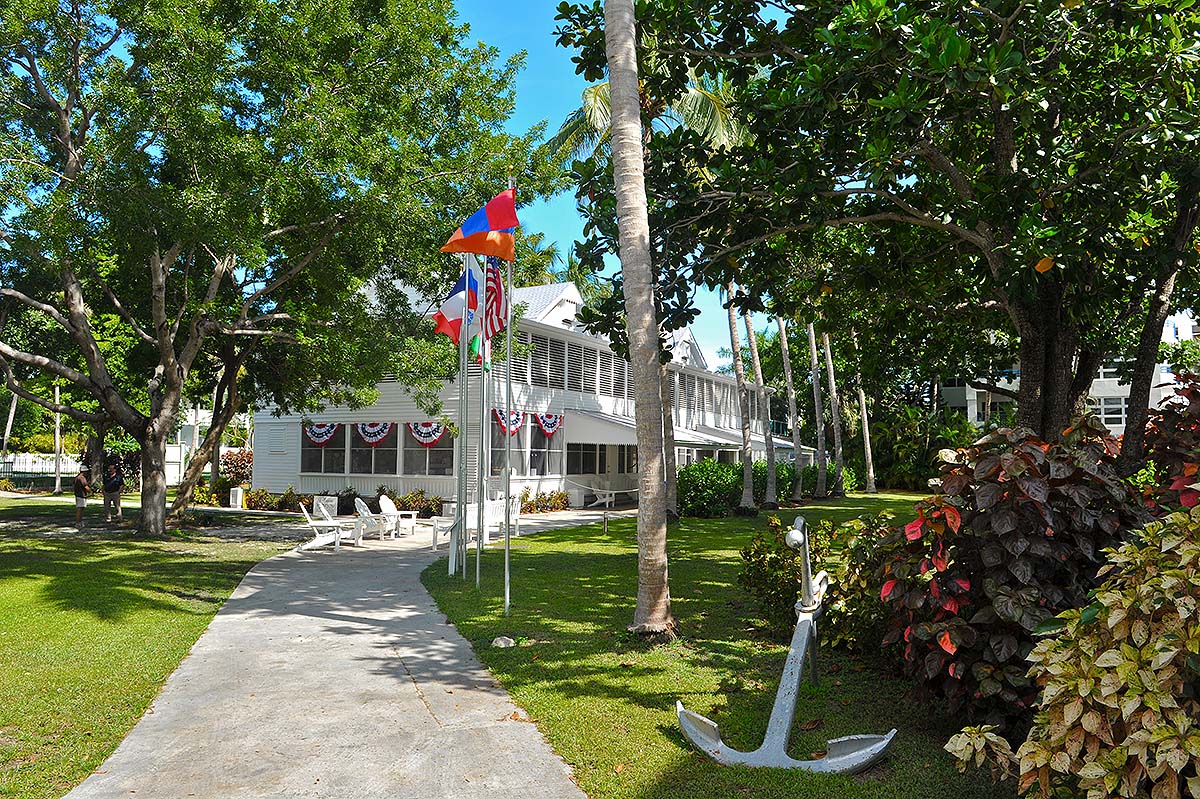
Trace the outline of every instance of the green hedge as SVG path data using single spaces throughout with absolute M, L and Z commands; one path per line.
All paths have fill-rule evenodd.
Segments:
M 677 486 L 679 511 L 682 516 L 710 518 L 727 516 L 737 507 L 742 495 L 742 468 L 740 463 L 720 463 L 713 459 L 704 459 L 678 469 Z M 776 466 L 777 482 L 777 499 L 783 501 L 790 500 L 795 480 L 795 466 L 790 462 L 778 462 Z M 754 475 L 755 502 L 761 505 L 765 500 L 767 465 L 763 459 L 753 463 Z M 817 470 L 815 464 L 802 469 L 801 474 L 805 496 L 811 496 L 814 490 Z M 846 491 L 852 491 L 860 488 L 860 481 L 856 472 L 848 465 L 843 469 L 843 483 Z M 827 467 L 827 490 L 832 491 L 834 483 L 834 469 Z

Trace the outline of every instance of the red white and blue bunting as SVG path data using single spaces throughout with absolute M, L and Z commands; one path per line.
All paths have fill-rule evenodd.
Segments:
M 435 422 L 414 422 L 406 424 L 410 433 L 415 440 L 421 445 L 425 447 L 433 447 L 440 441 L 446 431 L 446 426 Z
M 521 428 L 525 420 L 525 413 L 521 411 L 513 410 L 508 411 L 508 418 L 506 423 L 505 416 L 505 412 L 501 409 L 496 408 L 494 413 L 497 423 L 503 431 L 509 435 L 515 435 Z
M 341 426 L 339 423 L 319 423 L 304 427 L 305 434 L 311 443 L 318 447 L 324 447 L 336 434 Z
M 390 422 L 370 422 L 368 423 L 357 423 L 356 429 L 360 437 L 371 447 L 377 447 L 382 444 L 392 431 L 394 427 L 394 423 Z
M 547 437 L 551 437 L 561 429 L 565 414 L 533 414 L 540 428 Z

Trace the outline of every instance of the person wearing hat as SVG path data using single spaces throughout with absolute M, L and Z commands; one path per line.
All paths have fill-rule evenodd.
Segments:
M 117 524 L 122 523 L 121 494 L 124 484 L 123 476 L 117 464 L 113 462 L 108 465 L 107 472 L 103 480 L 103 499 L 106 518 L 106 522 L 111 523 L 113 519 L 114 508 Z
M 85 466 L 81 466 L 73 482 L 76 510 L 76 525 L 77 529 L 83 529 L 84 525 L 83 521 L 83 517 L 87 502 L 87 496 L 91 489 L 88 477 L 89 473 Z

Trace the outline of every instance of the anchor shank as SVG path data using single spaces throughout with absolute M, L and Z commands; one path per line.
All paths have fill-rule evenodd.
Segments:
M 782 752 L 786 752 L 794 718 L 798 692 L 801 684 L 805 659 L 812 635 L 812 620 L 810 615 L 801 613 L 795 629 L 769 721 L 765 738 L 761 749 Z

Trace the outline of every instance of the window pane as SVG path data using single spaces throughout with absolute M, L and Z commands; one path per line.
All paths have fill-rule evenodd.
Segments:
M 351 450 L 350 467 L 350 472 L 354 474 L 371 474 L 373 470 L 372 463 L 373 459 L 372 457 L 373 453 L 371 448 L 354 448 Z
M 375 466 L 374 473 L 380 474 L 392 475 L 396 473 L 397 456 L 397 452 L 395 448 L 387 449 L 381 447 L 375 451 Z
M 597 448 L 597 474 L 607 474 L 607 459 L 608 445 L 604 444 L 600 444 Z
M 449 475 L 453 473 L 453 449 L 439 446 L 429 450 L 428 460 L 429 464 L 428 471 L 429 475 L 444 476 Z
M 302 448 L 301 459 L 301 472 L 318 473 L 322 471 L 322 453 L 320 449 L 312 446 Z
M 427 466 L 427 454 L 424 448 L 413 449 L 406 446 L 404 451 L 403 470 L 404 474 L 413 475 L 421 475 L 426 474 Z
M 324 448 L 324 465 L 323 472 L 339 474 L 345 473 L 345 458 L 344 439 L 342 446 L 334 447 L 333 441 Z

